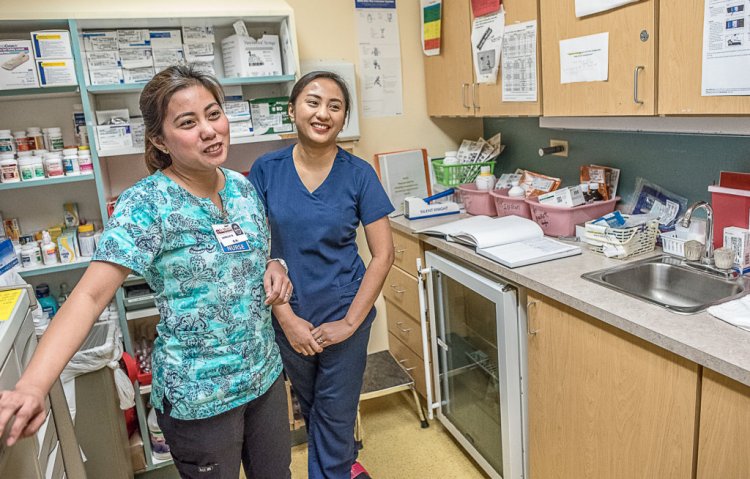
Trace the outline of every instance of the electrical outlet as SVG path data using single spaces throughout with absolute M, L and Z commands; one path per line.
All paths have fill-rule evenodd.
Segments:
M 550 141 L 550 145 L 551 147 L 558 146 L 563 146 L 564 150 L 560 152 L 554 153 L 552 155 L 557 156 L 568 157 L 568 141 L 566 140 L 559 140 L 551 139 Z

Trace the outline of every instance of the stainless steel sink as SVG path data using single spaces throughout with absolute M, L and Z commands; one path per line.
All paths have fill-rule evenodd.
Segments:
M 731 277 L 701 270 L 679 259 L 666 255 L 662 255 L 610 268 L 583 274 L 583 278 L 620 292 L 663 307 L 678 313 L 691 314 L 699 312 L 713 305 L 741 297 L 750 290 L 750 284 L 746 278 L 731 279 Z

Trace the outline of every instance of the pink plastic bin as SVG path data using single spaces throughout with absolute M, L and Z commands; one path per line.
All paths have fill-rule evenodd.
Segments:
M 558 206 L 539 204 L 538 199 L 536 197 L 525 199 L 531 210 L 531 217 L 542 229 L 545 235 L 550 236 L 573 236 L 575 233 L 575 224 L 581 224 L 612 212 L 619 197 L 605 201 L 601 201 L 570 208 Z
M 716 186 L 709 186 L 708 188 L 712 198 L 711 202 L 714 213 L 714 247 L 717 248 L 723 246 L 723 232 L 725 227 L 731 226 L 735 226 L 743 228 L 748 228 L 748 223 L 750 207 L 750 191 Z
M 524 197 L 511 197 L 507 196 L 508 188 L 490 191 L 490 194 L 493 198 L 498 216 L 516 215 L 525 218 L 531 218 L 530 207 L 526 202 Z
M 476 184 L 470 183 L 458 185 L 458 188 L 461 193 L 461 198 L 468 214 L 477 215 L 497 216 L 497 212 L 495 207 L 495 203 L 489 191 L 477 190 Z

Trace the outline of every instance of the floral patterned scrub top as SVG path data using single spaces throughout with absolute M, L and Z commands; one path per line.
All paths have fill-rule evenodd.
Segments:
M 172 416 L 179 419 L 199 419 L 218 415 L 263 395 L 279 376 L 282 366 L 271 323 L 271 308 L 264 305 L 265 296 L 263 281 L 269 245 L 269 235 L 262 205 L 252 185 L 239 173 L 221 168 L 227 182 L 220 193 L 226 212 L 226 217 L 208 198 L 197 198 L 159 171 L 140 181 L 121 195 L 99 243 L 93 260 L 119 264 L 143 276 L 155 293 L 156 303 L 161 316 L 152 354 L 153 384 L 150 402 L 161 411 L 165 396 L 172 405 Z M 211 225 L 237 223 L 248 237 L 249 251 L 224 254 Z

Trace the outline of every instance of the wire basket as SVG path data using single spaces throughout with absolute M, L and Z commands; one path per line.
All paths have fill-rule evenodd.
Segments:
M 591 221 L 585 223 L 585 232 L 586 240 L 592 251 L 618 259 L 623 259 L 653 251 L 655 247 L 659 232 L 658 227 L 658 220 L 652 220 L 645 224 L 626 228 L 613 228 L 595 224 Z
M 437 159 L 432 161 L 432 165 L 435 175 L 435 179 L 438 184 L 449 187 L 453 187 L 462 184 L 470 183 L 474 182 L 476 178 L 479 174 L 482 166 L 490 166 L 490 170 L 494 172 L 495 160 L 485 162 L 448 165 L 443 165 L 443 159 Z

